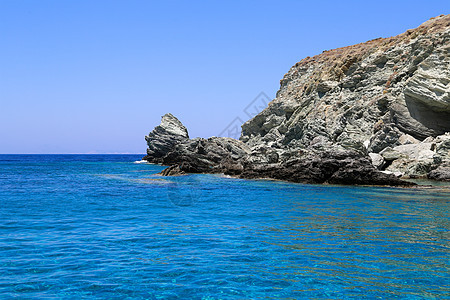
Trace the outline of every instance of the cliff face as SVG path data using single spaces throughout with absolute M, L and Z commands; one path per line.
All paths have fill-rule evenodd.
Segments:
M 227 138 L 189 139 L 186 128 L 171 114 L 164 116 L 161 124 L 145 138 L 149 147 L 145 159 L 151 162 L 179 166 L 166 173 L 187 172 L 222 172 L 246 178 L 274 178 L 299 182 L 361 184 L 406 184 L 395 177 L 425 177 L 442 180 L 450 180 L 450 78 L 450 16 L 441 15 L 426 22 L 417 28 L 391 38 L 380 38 L 352 46 L 326 51 L 314 57 L 307 57 L 293 66 L 280 82 L 280 88 L 275 98 L 266 109 L 243 125 L 240 141 Z
M 390 171 L 398 171 L 407 176 L 423 176 L 449 160 L 450 136 L 444 134 L 450 131 L 450 15 L 433 18 L 416 28 L 394 37 L 374 40 L 352 46 L 326 51 L 319 55 L 305 58 L 293 66 L 280 82 L 280 87 L 276 97 L 265 110 L 242 126 L 241 140 L 253 149 L 253 161 L 267 162 L 267 152 L 279 157 L 281 163 L 292 158 L 291 149 L 301 149 L 312 152 L 316 151 L 352 149 L 370 157 L 379 169 Z

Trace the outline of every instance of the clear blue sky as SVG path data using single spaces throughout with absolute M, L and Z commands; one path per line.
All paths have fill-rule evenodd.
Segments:
M 375 38 L 393 36 L 415 27 L 432 17 L 442 14 L 449 14 L 449 1 L 186 1 L 34 1 L 0 0 L 0 153 L 144 153 L 146 148 L 144 136 L 160 123 L 160 116 L 170 111 L 187 126 L 191 137 L 218 135 L 235 117 L 246 118 L 243 109 L 262 91 L 273 99 L 279 86 L 279 81 L 292 65 L 306 56 L 312 56 L 325 50 L 362 42 Z

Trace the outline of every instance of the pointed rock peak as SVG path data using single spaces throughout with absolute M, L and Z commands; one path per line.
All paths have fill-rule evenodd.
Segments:
M 166 113 L 162 118 L 160 126 L 168 132 L 177 135 L 187 138 L 189 138 L 188 132 L 186 127 L 174 116 L 170 113 Z

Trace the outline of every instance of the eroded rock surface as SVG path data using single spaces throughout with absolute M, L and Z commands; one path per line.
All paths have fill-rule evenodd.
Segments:
M 145 137 L 148 146 L 147 151 L 147 156 L 144 157 L 144 160 L 155 163 L 163 163 L 163 157 L 176 145 L 183 142 L 187 141 L 189 138 L 188 132 L 185 126 L 176 118 L 172 114 L 168 113 L 162 117 L 161 124 L 154 129 L 149 135 Z
M 172 168 L 173 170 L 192 173 L 213 173 L 225 171 L 226 166 L 231 167 L 231 162 L 235 163 L 250 153 L 250 148 L 240 141 L 231 138 L 223 137 L 199 138 L 189 139 L 187 130 L 179 120 L 170 114 L 166 114 L 162 118 L 161 124 L 154 129 L 146 138 L 148 146 L 147 154 L 143 159 L 151 162 L 170 166 L 177 165 L 179 168 Z M 170 171 L 162 174 L 165 175 L 172 175 Z
M 364 156 L 369 155 L 375 168 L 408 177 L 424 177 L 449 159 L 448 152 L 438 150 L 446 147 L 443 141 L 450 129 L 450 15 L 432 18 L 417 28 L 394 37 L 384 39 L 380 38 L 360 44 L 328 51 L 313 57 L 308 57 L 293 66 L 280 82 L 280 88 L 276 97 L 264 111 L 243 125 L 241 140 L 252 147 L 253 160 L 266 161 L 265 154 L 257 148 L 269 148 L 283 160 L 287 152 L 293 149 L 324 151 L 354 150 Z
M 296 182 L 342 184 L 400 185 L 410 185 L 391 175 L 380 172 L 373 167 L 368 158 L 363 157 L 360 153 L 350 150 L 340 151 L 310 151 L 294 150 L 283 153 L 281 160 L 276 151 L 263 147 L 255 147 L 253 151 L 259 151 L 260 156 L 253 155 L 251 148 L 243 142 L 229 138 L 217 137 L 206 139 L 201 138 L 189 139 L 187 133 L 183 135 L 183 139 L 178 139 L 180 130 L 161 130 L 169 117 L 178 128 L 185 128 L 173 115 L 165 115 L 162 119 L 162 124 L 156 127 L 146 138 L 151 150 L 144 159 L 152 162 L 170 166 L 159 174 L 165 176 L 176 176 L 188 173 L 222 173 L 247 178 L 264 178 L 286 180 Z M 171 141 L 164 143 L 160 141 Z
M 243 125 L 240 141 L 225 138 L 189 139 L 187 132 L 182 124 L 172 119 L 173 115 L 163 117 L 163 123 L 146 137 L 149 148 L 146 160 L 167 165 L 177 165 L 185 172 L 221 172 L 248 178 L 272 178 L 300 182 L 362 184 L 402 184 L 395 176 L 449 180 L 450 150 L 450 96 L 450 15 L 430 19 L 417 28 L 391 38 L 380 38 L 356 45 L 325 51 L 317 56 L 305 58 L 293 66 L 280 82 L 280 88 L 275 98 L 266 109 Z

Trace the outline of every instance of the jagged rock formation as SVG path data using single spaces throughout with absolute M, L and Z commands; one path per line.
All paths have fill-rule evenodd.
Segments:
M 155 163 L 163 163 L 163 157 L 177 144 L 188 140 L 189 138 L 188 132 L 185 126 L 176 118 L 172 114 L 168 113 L 162 117 L 161 125 L 157 126 L 148 136 L 144 137 L 148 144 L 147 155 L 144 159 L 148 160 Z
M 352 46 L 326 51 L 314 57 L 308 57 L 293 66 L 280 82 L 280 88 L 276 97 L 265 110 L 243 125 L 240 141 L 225 138 L 195 139 L 190 140 L 183 125 L 171 115 L 164 116 L 162 122 L 146 139 L 149 146 L 147 160 L 151 162 L 179 166 L 184 172 L 222 172 L 248 178 L 273 178 L 299 182 L 359 184 L 403 184 L 396 177 L 428 177 L 432 179 L 450 180 L 450 134 L 450 102 L 450 16 L 439 16 L 428 21 L 416 28 L 394 37 L 374 40 Z
M 162 117 L 161 125 L 157 126 L 146 138 L 149 147 L 147 155 L 143 159 L 153 163 L 158 163 L 170 166 L 158 174 L 165 176 L 176 176 L 188 173 L 221 173 L 238 176 L 242 178 L 265 178 L 287 180 L 295 182 L 316 183 L 396 185 L 410 185 L 391 175 L 377 171 L 371 164 L 369 159 L 362 157 L 358 152 L 347 150 L 342 150 L 335 152 L 326 152 L 304 155 L 297 149 L 299 156 L 280 164 L 277 156 L 267 152 L 266 163 L 252 161 L 251 149 L 243 142 L 229 138 L 219 137 L 189 139 L 187 132 L 181 122 L 169 113 Z M 183 138 L 179 137 L 181 131 Z
M 431 19 L 417 28 L 391 38 L 377 39 L 360 44 L 324 52 L 314 57 L 304 59 L 292 67 L 282 80 L 277 96 L 264 111 L 243 125 L 241 139 L 252 148 L 253 160 L 266 163 L 266 152 L 277 153 L 281 164 L 291 159 L 290 149 L 302 149 L 306 152 L 352 149 L 364 155 L 370 155 L 374 166 L 381 170 L 396 172 L 407 177 L 423 177 L 440 166 L 445 169 L 450 159 L 446 132 L 450 132 L 450 15 Z
M 346 151 L 311 153 L 280 163 L 266 164 L 256 164 L 248 163 L 244 165 L 244 170 L 239 176 L 243 178 L 269 178 L 306 183 L 324 183 L 335 184 L 358 185 L 408 185 L 408 183 L 398 180 L 395 176 L 378 171 L 371 165 L 370 160 L 353 151 Z
M 250 148 L 243 143 L 232 138 L 220 137 L 213 137 L 206 139 L 201 138 L 189 139 L 187 130 L 179 120 L 170 114 L 166 114 L 162 118 L 161 124 L 154 129 L 149 135 L 145 137 L 148 145 L 147 154 L 143 159 L 152 163 L 156 163 L 166 165 L 179 165 L 178 169 L 172 168 L 170 172 L 162 172 L 163 175 L 172 175 L 172 171 L 195 173 L 211 173 L 225 171 L 225 166 L 229 166 L 231 162 L 237 161 L 250 154 Z

